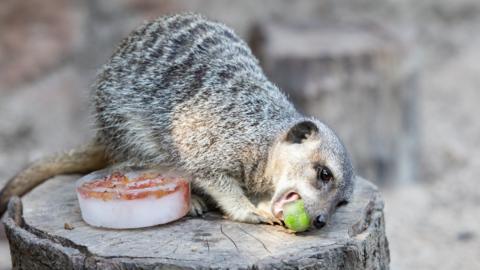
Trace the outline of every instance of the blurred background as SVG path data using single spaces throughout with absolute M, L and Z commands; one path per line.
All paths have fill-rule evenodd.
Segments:
M 480 105 L 480 1 L 476 0 L 271 0 L 267 1 L 249 0 L 240 1 L 224 0 L 185 1 L 123 0 L 116 1 L 98 0 L 72 1 L 64 0 L 1 0 L 0 5 L 0 186 L 29 162 L 46 154 L 74 147 L 87 141 L 92 135 L 88 104 L 89 85 L 93 82 L 96 71 L 109 57 L 120 40 L 143 21 L 168 13 L 195 11 L 227 24 L 251 45 L 269 77 L 287 93 L 301 111 L 318 117 L 336 129 L 352 153 L 358 173 L 376 183 L 382 189 L 386 205 L 386 226 L 391 255 L 391 269 L 480 269 Z M 0 238 L 0 269 L 11 269 L 8 245 L 1 227 Z

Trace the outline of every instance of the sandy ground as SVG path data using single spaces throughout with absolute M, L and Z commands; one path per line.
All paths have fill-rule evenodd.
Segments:
M 389 238 L 392 262 L 391 268 L 395 270 L 406 269 L 480 269 L 480 181 L 478 177 L 480 173 L 480 107 L 478 103 L 480 99 L 480 38 L 461 49 L 458 54 L 429 72 L 425 72 L 422 82 L 421 116 L 422 130 L 424 183 L 395 187 L 385 190 L 387 234 Z

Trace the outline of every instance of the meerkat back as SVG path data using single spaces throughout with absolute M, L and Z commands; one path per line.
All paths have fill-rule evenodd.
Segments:
M 292 118 L 297 112 L 281 92 L 267 80 L 247 45 L 223 24 L 206 20 L 201 15 L 183 14 L 161 18 L 140 27 L 133 32 L 121 43 L 109 62 L 103 67 L 93 88 L 93 102 L 95 109 L 99 138 L 116 161 L 127 160 L 134 163 L 147 163 L 178 164 L 182 158 L 182 152 L 203 153 L 202 146 L 212 151 L 212 140 L 226 143 L 218 147 L 218 154 L 229 148 L 228 142 L 241 128 L 245 131 L 255 127 L 257 132 L 270 132 L 279 126 L 274 122 Z M 259 135 L 245 132 L 244 141 L 254 140 Z M 242 139 L 233 144 L 229 147 L 240 148 Z M 208 156 L 202 156 L 203 162 L 210 162 Z

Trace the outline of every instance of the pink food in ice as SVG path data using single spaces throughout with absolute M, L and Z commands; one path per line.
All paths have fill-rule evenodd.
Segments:
M 142 171 L 131 171 L 125 172 L 117 171 L 110 173 L 106 171 L 101 171 L 90 174 L 80 179 L 77 184 L 77 194 L 83 218 L 88 224 L 99 227 L 114 228 L 138 228 L 167 223 L 181 218 L 188 212 L 190 204 L 190 191 L 189 182 L 185 177 L 171 171 L 165 172 L 153 170 L 146 170 Z

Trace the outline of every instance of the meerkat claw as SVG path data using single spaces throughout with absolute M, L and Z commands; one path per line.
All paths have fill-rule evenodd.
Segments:
M 190 210 L 188 215 L 194 217 L 201 216 L 208 211 L 208 209 L 207 205 L 204 200 L 200 197 L 196 195 L 191 195 L 190 206 Z
M 247 217 L 245 221 L 246 221 L 250 223 L 262 223 L 271 225 L 280 224 L 281 224 L 281 221 L 268 212 L 261 210 L 257 210 L 250 213 Z

